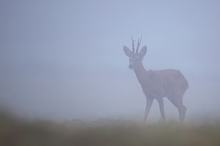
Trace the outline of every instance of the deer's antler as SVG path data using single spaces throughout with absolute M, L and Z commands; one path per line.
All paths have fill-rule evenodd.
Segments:
M 134 41 L 132 37 L 132 52 L 135 53 Z
M 141 42 L 141 39 L 143 38 L 138 39 L 138 40 L 136 52 L 137 55 L 138 53 Z

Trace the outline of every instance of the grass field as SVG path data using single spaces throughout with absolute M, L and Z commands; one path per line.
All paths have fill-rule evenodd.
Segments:
M 123 120 L 118 121 L 116 120 L 112 121 L 92 122 L 88 123 L 84 122 L 76 122 L 72 121 L 67 123 L 59 123 L 48 121 L 36 121 L 20 120 L 14 116 L 5 112 L 1 112 L 0 117 L 0 146 L 220 146 L 220 122 L 216 122 L 211 124 L 207 122 L 202 124 L 190 123 L 164 122 L 145 124 L 138 122 Z

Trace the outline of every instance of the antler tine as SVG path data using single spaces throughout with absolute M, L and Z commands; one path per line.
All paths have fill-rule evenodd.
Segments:
M 134 41 L 132 37 L 132 39 L 132 50 L 133 54 L 135 52 Z
M 136 50 L 136 54 L 138 54 L 139 48 L 141 43 L 141 39 L 138 39 L 137 49 Z

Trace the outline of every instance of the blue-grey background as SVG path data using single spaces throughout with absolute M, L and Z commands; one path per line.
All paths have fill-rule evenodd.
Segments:
M 121 48 L 125 45 L 131 47 L 131 37 L 136 39 L 141 36 L 143 44 L 148 46 L 148 51 L 144 61 L 145 68 L 154 70 L 172 68 L 181 70 L 188 80 L 190 87 L 185 96 L 184 101 L 188 109 L 188 119 L 202 116 L 214 118 L 219 115 L 220 109 L 220 76 L 219 59 L 220 49 L 220 1 L 214 0 L 176 0 L 170 1 L 154 0 L 51 0 L 0 0 L 0 103 L 22 116 L 34 118 L 65 119 L 90 119 L 132 117 L 140 120 L 144 114 L 145 98 L 133 72 L 128 69 L 128 59 Z M 175 107 L 166 100 L 165 105 L 166 113 L 170 118 L 174 118 L 178 115 Z M 158 118 L 160 113 L 156 101 L 150 113 L 150 119 Z

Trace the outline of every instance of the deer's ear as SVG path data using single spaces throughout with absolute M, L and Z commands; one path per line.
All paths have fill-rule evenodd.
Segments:
M 140 57 L 144 57 L 146 54 L 147 50 L 147 46 L 146 46 L 142 47 L 142 48 L 139 53 Z
M 128 57 L 131 57 L 132 56 L 132 52 L 128 47 L 124 46 L 123 49 L 125 53 Z

